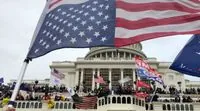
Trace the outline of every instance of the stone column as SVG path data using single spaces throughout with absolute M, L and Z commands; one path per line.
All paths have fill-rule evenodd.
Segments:
M 131 69 L 133 70 L 133 75 L 132 73 L 133 77 L 133 84 L 136 80 L 136 75 L 135 77 L 136 73 L 135 75 L 135 69 Z M 133 86 L 134 90 L 136 90 L 136 85 L 134 83 Z
M 124 74 L 123 69 L 120 69 L 121 75 L 121 81 L 124 77 Z M 124 86 L 124 84 L 121 85 Z
M 113 60 L 114 56 L 114 52 L 112 50 L 111 54 L 113 55 L 111 55 Z
M 129 55 L 130 59 L 132 59 L 132 58 L 131 54 L 132 56 L 131 52 Z
M 84 83 L 83 82 L 83 78 L 84 70 L 82 67 L 81 72 L 80 84 Z
M 75 83 L 74 84 L 75 86 L 78 85 L 79 81 L 79 69 L 77 69 L 75 75 Z
M 126 52 L 124 52 L 124 59 L 126 59 Z
M 112 72 L 111 71 L 113 70 L 109 69 L 109 82 L 110 80 L 109 87 L 110 91 L 112 88 L 112 78 L 111 74 Z
M 108 60 L 108 52 L 106 52 L 106 60 Z
M 97 69 L 97 76 L 100 76 L 100 69 Z M 98 89 L 100 84 L 98 82 L 97 85 L 97 89 Z
M 92 76 L 92 90 L 96 89 L 95 88 L 95 81 L 94 81 L 95 69 L 93 69 Z
M 100 57 L 102 60 L 102 53 L 100 53 Z
M 120 56 L 120 52 L 117 52 L 117 57 L 119 60 Z

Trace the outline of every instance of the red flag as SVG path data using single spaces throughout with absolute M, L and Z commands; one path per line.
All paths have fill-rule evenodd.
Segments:
M 144 87 L 149 89 L 150 88 L 152 87 L 148 84 L 142 81 L 138 80 L 136 83 L 136 86 L 139 87 Z
M 145 98 L 149 95 L 145 92 L 136 92 L 135 95 L 136 97 L 141 98 Z

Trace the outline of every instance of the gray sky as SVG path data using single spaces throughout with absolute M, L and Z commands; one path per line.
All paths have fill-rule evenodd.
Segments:
M 0 77 L 4 77 L 5 81 L 7 82 L 11 79 L 16 79 L 19 74 L 23 61 L 26 56 L 32 37 L 35 27 L 44 7 L 46 0 L 1 0 L 0 9 L 0 67 Z M 63 61 L 67 60 L 71 61 L 75 61 L 77 57 L 83 57 L 90 50 L 86 49 L 61 49 L 52 52 L 46 55 L 39 58 L 34 59 L 29 65 L 26 72 L 25 79 L 44 79 L 50 77 L 50 72 L 49 65 L 53 61 Z M 177 54 L 185 44 L 192 35 L 187 35 L 183 36 L 177 36 L 166 38 L 155 39 L 142 42 L 143 46 L 143 50 L 148 57 L 155 57 L 161 61 L 173 61 Z M 196 78 L 186 76 L 192 80 L 200 80 Z

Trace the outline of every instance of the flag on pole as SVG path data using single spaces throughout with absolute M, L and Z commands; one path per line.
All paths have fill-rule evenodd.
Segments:
M 135 58 L 136 67 L 138 67 L 136 70 L 137 75 L 141 77 L 142 78 L 144 78 L 150 80 L 155 81 L 163 85 L 164 87 L 164 83 L 161 77 L 161 73 L 160 75 L 155 69 L 151 68 L 149 64 L 141 58 L 137 56 Z
M 179 53 L 175 59 L 170 67 L 170 69 L 186 74 L 193 76 L 195 76 L 200 77 L 200 34 L 199 34 L 192 36 L 187 43 Z
M 74 90 L 71 88 L 67 88 L 68 93 L 69 93 L 72 98 L 74 102 L 82 102 L 82 99 L 77 95 L 79 94 L 76 94 Z
M 150 85 L 140 80 L 137 80 L 136 85 L 138 87 L 144 87 L 150 89 L 152 87 Z
M 161 37 L 172 35 L 183 34 L 195 34 L 200 33 L 200 7 L 200 2 L 196 0 L 130 0 L 48 0 L 40 20 L 35 31 L 32 43 L 29 51 L 27 57 L 31 59 L 44 55 L 54 50 L 62 48 L 84 48 L 100 46 L 108 46 L 112 47 L 114 46 L 118 47 L 128 45 L 139 42 L 145 40 Z
M 124 78 L 119 80 L 118 82 L 121 84 L 125 83 L 130 81 L 132 79 L 128 76 L 127 76 Z
M 85 96 L 83 97 L 82 98 L 82 102 L 80 103 L 76 103 L 75 106 L 77 109 L 95 109 L 97 102 L 97 97 L 95 96 Z
M 159 77 L 151 74 L 146 70 L 143 68 L 137 68 L 136 71 L 136 73 L 139 77 L 150 80 L 155 81 L 163 85 L 164 87 L 164 81 Z
M 51 71 L 50 82 L 52 85 L 61 85 L 61 80 L 65 78 L 65 75 L 57 70 L 53 68 Z

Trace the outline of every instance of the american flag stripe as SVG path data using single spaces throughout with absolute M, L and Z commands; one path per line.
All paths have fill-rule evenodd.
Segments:
M 116 18 L 115 39 L 115 44 L 117 47 L 126 45 L 154 38 L 157 38 L 165 36 L 180 34 L 195 34 L 200 33 L 200 25 L 199 27 L 200 19 L 200 1 L 181 0 L 162 0 L 164 1 L 158 0 L 117 0 L 116 3 Z
M 159 0 L 147 0 L 149 1 L 145 0 L 119 0 L 117 1 L 122 1 L 130 3 L 149 3 L 160 2 L 165 3 L 174 2 L 187 5 L 189 6 L 189 4 L 192 5 L 193 4 L 194 5 L 198 5 L 195 3 L 199 3 L 199 0 L 161 0 L 163 1 Z
M 134 43 L 131 41 L 134 41 L 136 43 L 146 40 L 158 38 L 171 35 L 184 34 L 199 34 L 200 32 L 200 30 L 196 30 L 194 31 L 177 32 L 173 32 L 175 31 L 167 32 L 163 31 L 165 32 L 155 32 L 151 33 L 143 34 L 136 36 L 128 38 L 120 38 L 120 36 L 117 37 L 116 35 L 115 42 L 116 46 L 124 46 L 124 44 L 130 44 Z
M 62 1 L 63 0 L 52 0 L 50 4 L 49 3 L 49 8 L 53 7 L 53 6 Z
M 91 97 L 83 97 L 82 100 L 84 102 L 75 104 L 76 108 L 81 109 L 94 109 L 96 105 L 97 101 L 97 97 L 95 96 Z
M 189 0 L 196 3 L 200 3 L 200 0 Z
M 199 9 L 197 8 L 191 8 L 182 4 L 175 2 L 164 3 L 166 2 L 161 3 L 163 2 L 145 3 L 138 4 L 134 3 L 129 3 L 121 1 L 117 1 L 116 4 L 117 8 L 119 8 L 123 9 L 127 11 L 139 11 L 152 10 L 156 10 L 160 11 L 165 10 L 173 10 L 186 12 L 195 13 L 199 12 Z
M 196 31 L 200 30 L 200 29 L 198 29 L 199 25 L 200 21 L 200 20 L 196 21 L 195 21 L 187 23 L 177 24 L 163 25 L 151 27 L 144 28 L 140 29 L 130 30 L 123 27 L 124 28 L 118 27 L 116 28 L 116 32 L 117 32 L 115 36 L 118 37 L 127 38 L 132 37 L 136 37 L 141 35 L 142 36 L 147 34 L 160 33 L 164 33 L 164 35 L 167 33 L 176 34 L 176 33 L 178 34 L 190 32 Z M 193 29 L 196 28 L 197 28 L 197 29 Z
M 186 15 L 191 13 L 186 12 L 174 11 L 175 10 L 161 11 L 163 12 L 154 10 L 147 10 L 142 12 L 144 13 L 138 12 L 129 12 L 122 9 L 116 9 L 117 15 L 116 17 L 118 18 L 122 18 L 126 16 L 127 21 L 128 20 L 133 20 L 137 21 L 135 20 L 140 20 L 144 18 L 148 18 L 161 19 L 172 17 L 177 16 L 181 16 Z M 136 16 L 127 16 L 128 15 L 138 15 Z
M 200 20 L 200 18 L 199 14 L 194 14 L 190 16 L 187 15 L 172 17 L 160 19 L 150 18 L 141 19 L 136 21 L 132 21 L 121 18 L 117 18 L 116 21 L 116 26 L 119 27 L 125 28 L 128 29 L 137 29 L 149 27 L 156 26 L 164 25 L 173 24 L 179 24 L 191 22 L 195 21 Z M 156 23 L 158 24 L 155 24 Z

